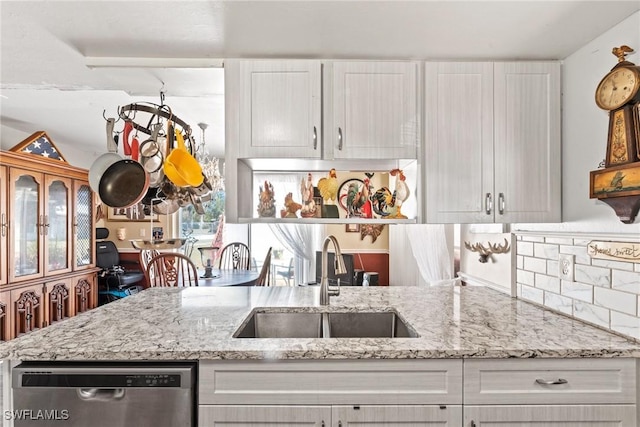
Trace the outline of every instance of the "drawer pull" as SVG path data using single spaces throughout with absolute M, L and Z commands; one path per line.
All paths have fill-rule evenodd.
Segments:
M 536 383 L 542 385 L 557 385 L 566 384 L 569 382 L 565 379 L 560 378 L 556 380 L 550 380 L 536 379 Z

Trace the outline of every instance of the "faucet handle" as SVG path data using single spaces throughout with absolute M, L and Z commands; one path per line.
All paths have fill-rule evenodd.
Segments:
M 340 278 L 338 278 L 337 281 L 337 286 L 334 286 L 328 285 L 328 289 L 329 295 L 334 296 L 339 296 L 340 294 Z

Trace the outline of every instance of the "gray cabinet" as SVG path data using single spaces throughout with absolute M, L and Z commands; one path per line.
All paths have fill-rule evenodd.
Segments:
M 432 223 L 486 223 L 561 222 L 560 64 L 556 62 L 428 62 L 425 66 L 425 197 L 426 221 Z

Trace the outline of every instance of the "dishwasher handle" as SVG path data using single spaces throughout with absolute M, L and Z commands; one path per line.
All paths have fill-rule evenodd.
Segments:
M 125 389 L 123 388 L 108 389 L 104 388 L 77 388 L 77 394 L 80 399 L 86 401 L 108 401 L 121 400 L 125 395 Z

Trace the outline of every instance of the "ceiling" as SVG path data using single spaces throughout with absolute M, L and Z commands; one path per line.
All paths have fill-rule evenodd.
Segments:
M 371 1 L 47 1 L 0 1 L 0 124 L 2 148 L 8 149 L 33 132 L 44 129 L 64 154 L 71 147 L 92 158 L 106 151 L 104 116 L 116 116 L 119 106 L 140 102 L 160 103 L 160 91 L 174 113 L 191 125 L 198 140 L 202 135 L 197 123 L 209 124 L 204 138 L 214 155 L 224 155 L 224 89 L 222 64 L 223 58 L 242 57 L 365 59 L 463 59 L 467 60 L 564 59 L 596 37 L 640 9 L 640 0 L 622 1 Z

